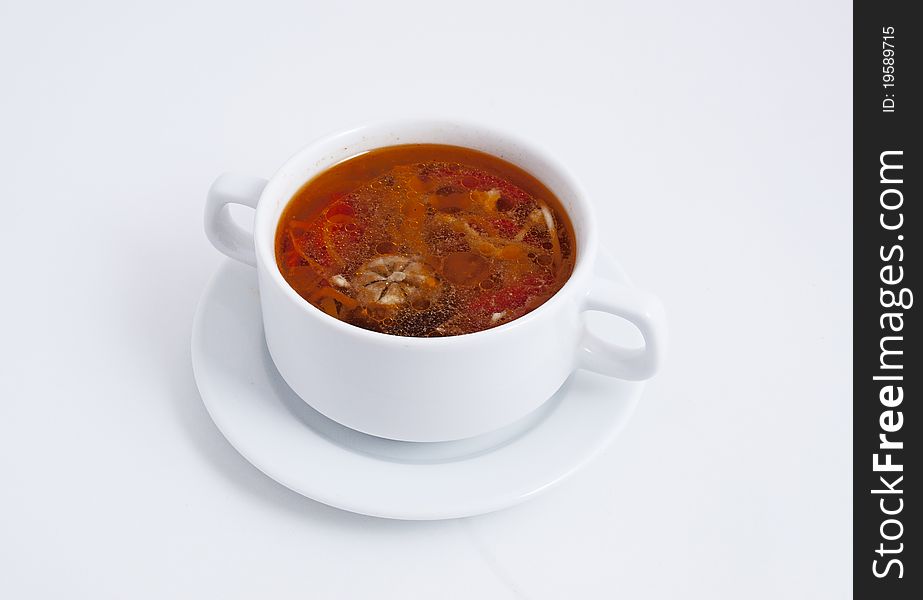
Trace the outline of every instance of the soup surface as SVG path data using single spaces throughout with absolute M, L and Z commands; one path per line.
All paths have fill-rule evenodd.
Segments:
M 573 229 L 558 199 L 539 181 L 521 169 L 497 157 L 469 149 L 445 145 L 413 144 L 376 149 L 342 161 L 305 184 L 294 196 L 283 212 L 276 235 L 276 260 L 283 276 L 302 297 L 329 315 L 357 326 L 393 335 L 423 337 L 459 335 L 487 329 L 514 320 L 541 305 L 562 287 L 572 272 L 576 256 Z

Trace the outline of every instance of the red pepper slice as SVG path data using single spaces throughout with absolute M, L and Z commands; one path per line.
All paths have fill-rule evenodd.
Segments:
M 519 284 L 499 290 L 487 292 L 474 299 L 469 306 L 469 310 L 475 313 L 488 314 L 498 313 L 522 307 L 533 293 L 533 287 L 522 284 Z
M 473 190 L 488 191 L 492 189 L 498 189 L 501 193 L 501 198 L 498 202 L 498 208 L 502 211 L 507 211 L 532 200 L 531 196 L 522 189 L 506 180 L 486 172 L 468 167 L 449 164 L 445 166 L 435 167 L 428 171 L 427 175 L 448 179 L 452 184 Z
M 498 235 L 504 238 L 511 239 L 516 236 L 519 230 L 519 226 L 511 219 L 503 218 L 492 219 L 491 223 Z
M 554 276 L 549 272 L 544 271 L 540 272 L 534 272 L 522 277 L 521 284 L 527 287 L 532 288 L 535 292 L 539 292 L 554 282 Z
M 332 265 L 332 259 L 326 247 L 322 230 L 318 223 L 314 223 L 309 228 L 305 228 L 293 226 L 290 230 L 292 242 L 297 253 L 316 262 L 325 267 Z
M 534 272 L 526 275 L 517 283 L 502 289 L 487 291 L 471 301 L 468 308 L 474 313 L 487 314 L 500 313 L 505 311 L 518 309 L 525 305 L 531 296 L 541 293 L 555 281 L 552 274 L 548 272 Z

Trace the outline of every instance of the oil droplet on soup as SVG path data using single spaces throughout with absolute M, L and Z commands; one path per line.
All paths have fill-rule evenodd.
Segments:
M 517 166 L 482 152 L 453 146 L 418 144 L 389 147 L 367 152 L 341 162 L 309 181 L 295 194 L 283 212 L 276 234 L 276 259 L 282 275 L 301 296 L 326 314 L 362 328 L 394 335 L 420 337 L 448 336 L 476 332 L 506 323 L 539 307 L 563 286 L 573 270 L 576 248 L 571 224 L 558 199 L 543 184 Z

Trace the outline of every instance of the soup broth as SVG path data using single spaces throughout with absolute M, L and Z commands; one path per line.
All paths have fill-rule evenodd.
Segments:
M 276 259 L 282 275 L 298 294 L 328 315 L 365 329 L 401 336 L 424 337 L 459 335 L 492 328 L 522 316 L 544 303 L 563 286 L 574 268 L 576 248 L 572 226 L 558 199 L 540 181 L 509 162 L 481 152 L 455 146 L 416 144 L 377 149 L 347 159 L 310 180 L 292 198 L 281 217 L 276 236 Z

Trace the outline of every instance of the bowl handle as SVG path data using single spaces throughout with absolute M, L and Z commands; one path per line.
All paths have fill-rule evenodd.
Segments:
M 259 201 L 262 192 L 267 183 L 266 179 L 232 174 L 223 174 L 216 179 L 208 191 L 205 208 L 204 222 L 206 235 L 215 248 L 229 257 L 252 266 L 256 266 L 256 257 L 253 232 L 244 229 L 233 221 L 229 212 L 225 207 L 230 204 L 238 204 L 255 209 Z
M 656 297 L 640 290 L 597 277 L 593 281 L 584 303 L 583 310 L 601 311 L 626 319 L 639 329 L 644 341 L 644 346 L 640 348 L 627 348 L 605 340 L 594 334 L 584 325 L 580 354 L 580 367 L 598 373 L 626 380 L 638 381 L 650 378 L 659 368 L 662 362 L 666 344 L 666 320 L 662 305 Z

